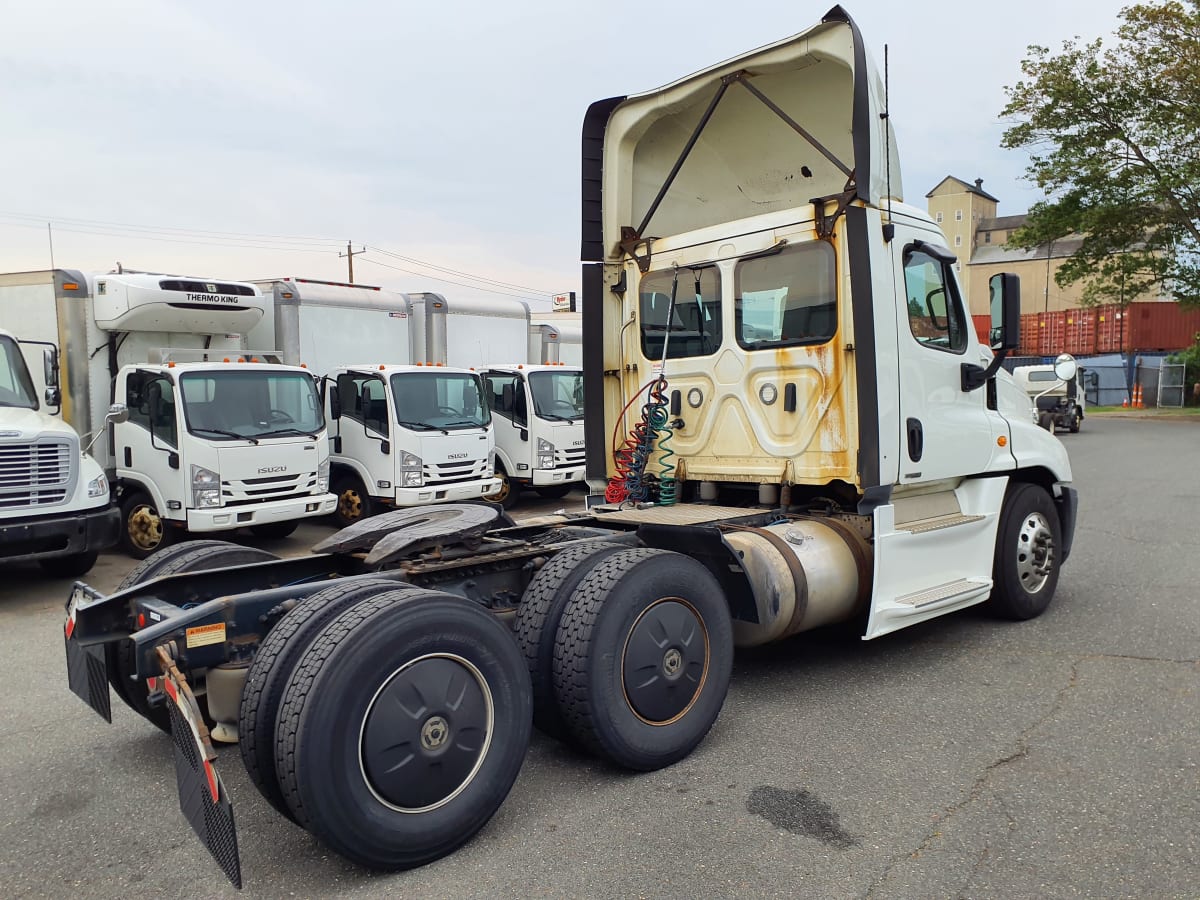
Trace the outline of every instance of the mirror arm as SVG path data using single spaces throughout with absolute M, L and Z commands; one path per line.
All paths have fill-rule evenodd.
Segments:
M 962 363 L 961 368 L 961 390 L 965 393 L 969 393 L 983 386 L 994 376 L 1001 366 L 1008 353 L 1007 348 L 996 351 L 993 359 L 986 369 L 972 363 Z

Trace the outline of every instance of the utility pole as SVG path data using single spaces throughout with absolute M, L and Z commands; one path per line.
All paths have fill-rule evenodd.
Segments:
M 353 257 L 365 253 L 365 246 L 358 251 L 353 251 L 352 247 L 352 243 L 348 240 L 346 253 L 339 253 L 339 258 L 346 258 L 348 262 L 348 283 L 354 284 L 353 261 Z

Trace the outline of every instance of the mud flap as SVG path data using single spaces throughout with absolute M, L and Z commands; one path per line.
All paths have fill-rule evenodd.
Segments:
M 213 765 L 216 756 L 207 727 L 185 678 L 170 659 L 165 650 L 160 647 L 157 652 L 163 672 L 161 686 L 166 694 L 171 726 L 180 809 L 196 834 L 234 886 L 240 889 L 242 885 L 239 854 L 232 805 Z
M 70 628 L 66 628 L 64 635 L 68 684 L 70 690 L 107 721 L 111 724 L 112 717 L 104 644 L 86 645 L 70 638 Z
M 104 643 L 84 644 L 74 638 L 76 622 L 76 611 L 79 604 L 89 599 L 89 589 L 76 583 L 66 605 L 67 616 L 64 625 L 64 641 L 68 682 L 69 689 L 110 724 L 112 720 L 105 648 Z

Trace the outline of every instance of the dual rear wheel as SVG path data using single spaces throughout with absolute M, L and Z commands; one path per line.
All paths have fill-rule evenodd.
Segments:
M 267 634 L 251 668 L 243 694 L 239 727 L 243 760 L 253 782 L 272 805 L 342 856 L 370 868 L 393 870 L 420 865 L 450 853 L 476 833 L 501 805 L 520 771 L 531 733 L 531 697 L 524 663 L 506 627 L 478 605 L 456 596 L 377 579 L 340 583 L 306 598 Z

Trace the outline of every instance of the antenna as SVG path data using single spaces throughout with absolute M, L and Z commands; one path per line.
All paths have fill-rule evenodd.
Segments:
M 885 163 L 887 202 L 887 221 L 883 226 L 883 235 L 885 242 L 891 242 L 895 233 L 895 226 L 892 220 L 892 193 L 890 165 L 890 137 L 891 131 L 889 118 L 890 113 L 889 70 L 889 47 L 885 43 L 884 50 L 884 111 L 879 114 L 885 125 Z
M 55 268 L 53 241 L 51 223 L 47 221 L 47 229 L 49 245 L 49 249 L 51 268 L 52 272 Z

